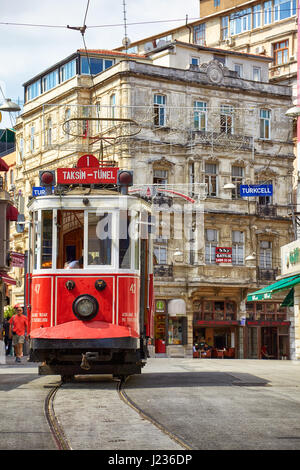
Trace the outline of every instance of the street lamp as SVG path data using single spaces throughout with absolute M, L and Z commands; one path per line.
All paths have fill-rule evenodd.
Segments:
M 0 107 L 0 111 L 13 112 L 17 112 L 21 110 L 21 108 L 15 103 L 11 101 L 12 100 L 8 98 L 6 99 L 5 99 L 3 104 Z
M 293 117 L 295 118 L 299 116 L 300 114 L 300 106 L 298 105 L 296 105 L 286 111 L 285 115 L 289 117 Z

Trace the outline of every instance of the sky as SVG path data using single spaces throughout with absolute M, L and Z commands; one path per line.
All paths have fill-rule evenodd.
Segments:
M 17 102 L 18 98 L 23 100 L 23 83 L 57 62 L 79 49 L 84 47 L 80 31 L 69 30 L 66 26 L 82 26 L 86 15 L 86 23 L 85 41 L 88 49 L 111 49 L 121 46 L 125 35 L 124 24 L 123 0 L 0 0 L 0 58 L 0 85 L 5 97 Z M 125 0 L 126 8 L 127 34 L 132 42 L 154 34 L 169 30 L 185 23 L 186 14 L 191 22 L 199 17 L 199 0 L 129 0 Z M 8 113 L 2 113 L 2 120 L 0 128 L 11 127 L 11 122 Z M 39 25 L 58 26 L 62 27 L 46 27 L 11 25 L 2 23 L 17 23 Z M 157 23 L 130 25 L 130 23 L 164 21 Z M 0 92 L 0 104 L 3 100 L 3 96 Z

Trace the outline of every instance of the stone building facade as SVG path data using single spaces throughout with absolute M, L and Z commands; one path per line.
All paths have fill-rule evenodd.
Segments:
M 268 340 L 278 358 L 287 351 L 294 358 L 295 342 L 292 310 L 280 308 L 281 300 L 263 304 L 263 312 L 255 305 L 246 305 L 246 293 L 274 280 L 280 266 L 280 247 L 294 239 L 290 214 L 293 162 L 293 146 L 290 121 L 284 114 L 291 105 L 292 95 L 289 87 L 240 77 L 233 67 L 228 67 L 215 58 L 219 50 L 196 50 L 201 56 L 201 63 L 187 64 L 195 52 L 191 45 L 178 41 L 146 57 L 120 56 L 103 51 L 89 51 L 94 60 L 112 59 L 110 66 L 90 75 L 79 68 L 83 54 L 74 55 L 76 73 L 47 90 L 47 76 L 57 69 L 59 78 L 69 59 L 60 63 L 25 84 L 27 100 L 16 126 L 18 147 L 16 184 L 27 198 L 32 196 L 32 188 L 39 185 L 39 170 L 70 166 L 84 153 L 94 153 L 100 160 L 114 162 L 120 168 L 134 169 L 134 187 L 149 188 L 156 214 L 156 233 L 154 237 L 157 352 L 169 355 L 192 355 L 193 345 L 204 338 L 213 348 L 214 353 L 239 358 L 259 358 L 261 343 Z M 268 59 L 254 55 L 229 52 L 229 60 L 237 56 L 245 68 L 258 63 L 262 70 L 268 70 Z M 270 195 L 240 197 L 240 185 L 266 185 L 272 189 Z M 95 135 L 110 137 L 102 145 Z M 253 317 L 257 322 L 254 327 L 246 322 Z M 26 230 L 21 239 L 27 249 Z M 40 92 L 32 96 L 33 83 Z

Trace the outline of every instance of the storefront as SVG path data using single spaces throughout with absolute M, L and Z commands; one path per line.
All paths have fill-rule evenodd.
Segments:
M 244 357 L 251 359 L 289 359 L 290 341 L 289 342 L 290 330 L 290 321 L 288 321 L 288 314 L 287 307 L 283 307 L 280 302 L 248 302 L 246 305 L 247 317 L 245 322 L 246 328 L 245 332 L 246 340 L 244 343 Z
M 187 344 L 187 321 L 185 303 L 183 299 L 174 299 L 170 300 L 156 300 L 155 323 L 155 352 L 158 353 L 168 354 L 173 348 L 169 348 L 174 346 L 182 347 Z
M 265 347 L 270 358 L 279 359 L 300 359 L 300 341 L 299 320 L 300 290 L 300 241 L 297 240 L 289 244 L 281 247 L 281 275 L 276 282 L 265 287 L 255 292 L 248 294 L 246 307 L 247 311 L 246 329 L 247 333 L 247 353 L 249 358 L 262 358 L 262 348 Z M 277 300 L 278 297 L 283 299 L 280 301 Z
M 211 350 L 211 357 L 219 357 L 236 358 L 239 321 L 237 319 L 237 306 L 235 302 L 226 300 L 200 300 L 193 303 L 193 331 L 194 357 L 199 357 L 203 343 L 207 343 Z

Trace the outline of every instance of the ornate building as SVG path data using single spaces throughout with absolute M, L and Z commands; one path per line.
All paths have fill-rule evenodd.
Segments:
M 269 58 L 251 54 L 206 48 L 176 41 L 141 56 L 127 55 L 112 51 L 89 51 L 89 57 L 81 50 L 25 83 L 26 103 L 16 126 L 18 149 L 16 186 L 21 189 L 26 198 L 33 197 L 33 188 L 39 186 L 39 170 L 70 166 L 83 154 L 92 153 L 100 159 L 134 171 L 134 185 L 133 190 L 151 198 L 156 216 L 156 233 L 154 237 L 156 317 L 156 352 L 177 356 L 192 355 L 193 344 L 203 339 L 211 345 L 216 356 L 260 358 L 260 343 L 268 341 L 279 359 L 287 350 L 295 357 L 295 336 L 292 311 L 281 307 L 280 297 L 271 303 L 264 303 L 262 312 L 256 305 L 246 303 L 247 293 L 274 280 L 280 266 L 280 247 L 294 239 L 290 215 L 293 163 L 292 123 L 284 114 L 291 105 L 291 88 L 267 82 Z M 265 81 L 252 81 L 250 74 L 255 66 L 260 68 Z M 250 76 L 241 77 L 233 65 L 237 59 Z M 242 193 L 240 189 L 243 185 L 254 190 L 264 188 L 261 193 Z M 24 250 L 28 247 L 25 231 L 20 237 Z M 249 322 L 253 315 L 257 323 L 253 326 Z

